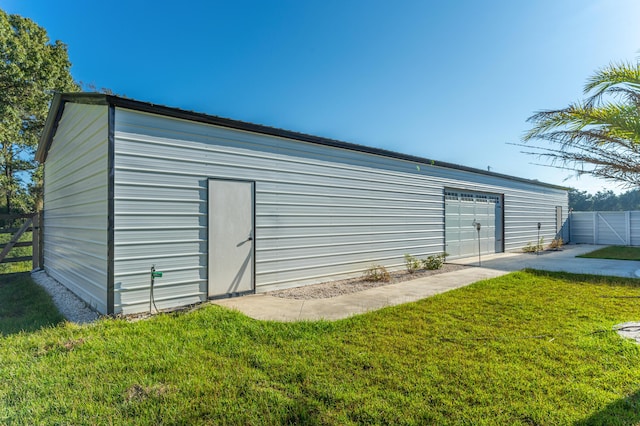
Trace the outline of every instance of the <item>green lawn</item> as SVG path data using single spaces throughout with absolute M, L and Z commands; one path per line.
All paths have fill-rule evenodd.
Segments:
M 576 257 L 587 258 L 613 259 L 620 260 L 640 260 L 640 247 L 618 246 L 609 246 L 595 251 L 578 256 Z
M 32 261 L 24 261 L 22 262 L 0 263 L 0 274 L 4 274 L 20 272 L 30 271 L 32 267 Z M 13 257 L 32 256 L 32 247 L 16 247 L 12 248 L 7 257 Z M 0 245 L 11 241 L 12 235 L 10 234 L 0 234 Z M 32 232 L 25 232 L 18 241 L 21 242 L 32 241 Z M 0 280 L 2 279 L 0 275 Z
M 640 280 L 583 276 L 525 271 L 486 281 L 417 302 L 386 309 L 340 321 L 288 323 L 260 322 L 218 306 L 207 306 L 189 313 L 160 315 L 145 321 L 103 320 L 91 326 L 59 325 L 28 333 L 11 334 L 0 338 L 0 424 L 451 424 L 488 425 L 503 424 L 542 425 L 574 424 L 631 425 L 640 422 L 640 347 L 611 330 L 616 323 L 640 319 Z
M 0 336 L 26 331 L 33 331 L 63 322 L 63 317 L 58 313 L 49 296 L 44 289 L 33 282 L 28 273 L 0 274 Z

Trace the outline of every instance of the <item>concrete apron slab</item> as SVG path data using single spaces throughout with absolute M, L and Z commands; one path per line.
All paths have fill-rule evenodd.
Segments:
M 576 258 L 576 256 L 591 252 L 600 248 L 607 247 L 606 245 L 591 245 L 581 244 L 579 245 L 568 245 L 559 251 L 547 251 L 538 255 L 530 253 L 504 253 L 482 256 L 481 263 L 483 267 L 500 270 L 515 271 L 528 268 L 552 271 L 561 271 L 580 274 L 602 275 L 637 278 L 636 272 L 640 267 L 640 262 L 636 261 Z M 470 265 L 478 265 L 478 257 L 451 260 L 450 263 Z
M 265 294 L 257 294 L 234 298 L 215 300 L 211 303 L 237 310 L 254 319 L 282 321 L 317 320 L 336 320 L 385 307 L 411 302 L 471 284 L 478 281 L 496 277 L 527 268 L 556 271 L 627 277 L 636 277 L 635 271 L 640 268 L 640 262 L 592 259 L 580 259 L 574 257 L 605 246 L 583 245 L 568 245 L 562 250 L 538 255 L 521 253 L 502 253 L 482 257 L 482 267 L 477 266 L 478 258 L 457 259 L 449 263 L 471 265 L 475 267 L 370 289 L 356 293 L 323 299 L 299 300 L 279 298 Z
M 276 297 L 266 294 L 257 294 L 234 298 L 215 300 L 211 303 L 237 310 L 252 318 L 262 320 L 289 321 L 312 320 L 335 320 L 386 307 L 415 301 L 473 283 L 482 280 L 492 278 L 506 274 L 508 271 L 495 270 L 475 267 L 457 271 L 374 288 L 355 293 L 324 299 L 296 300 Z

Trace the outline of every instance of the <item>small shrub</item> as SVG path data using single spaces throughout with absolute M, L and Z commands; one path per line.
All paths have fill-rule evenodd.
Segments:
M 447 253 L 440 253 L 442 254 L 428 256 L 427 258 L 422 261 L 423 267 L 424 269 L 433 270 L 441 269 L 446 259 Z
M 408 273 L 412 274 L 416 271 L 423 268 L 422 267 L 423 262 L 419 259 L 409 254 L 404 254 L 406 268 Z
M 380 265 L 373 265 L 363 273 L 363 277 L 366 281 L 381 282 L 391 282 L 391 277 L 389 273 L 385 267 Z
M 526 253 L 536 253 L 543 250 L 543 246 L 544 238 L 540 236 L 540 239 L 537 245 L 532 245 L 532 243 L 528 242 L 526 246 L 521 250 Z
M 548 247 L 550 249 L 557 250 L 561 249 L 564 244 L 563 239 L 561 238 L 556 238 L 552 240 Z

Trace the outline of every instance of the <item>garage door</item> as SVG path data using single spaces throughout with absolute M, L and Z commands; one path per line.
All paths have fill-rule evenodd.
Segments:
M 468 192 L 451 190 L 446 190 L 445 195 L 445 233 L 446 251 L 453 258 L 478 255 L 478 249 L 483 254 L 503 252 L 502 204 L 500 195 L 494 194 Z M 478 244 L 478 233 L 475 224 L 480 222 L 480 244 Z

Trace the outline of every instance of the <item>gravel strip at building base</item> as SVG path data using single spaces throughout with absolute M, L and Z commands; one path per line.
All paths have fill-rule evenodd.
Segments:
M 379 281 L 378 282 L 366 281 L 361 277 L 357 277 L 348 279 L 331 281 L 322 283 L 272 291 L 267 293 L 272 296 L 288 299 L 306 300 L 331 298 L 342 295 L 354 293 L 368 289 L 420 278 L 454 271 L 468 268 L 469 266 L 453 264 L 444 264 L 441 269 L 433 270 L 425 270 L 417 271 L 411 274 L 404 270 L 398 271 L 390 272 L 391 279 L 387 282 Z
M 84 324 L 96 321 L 100 316 L 100 314 L 91 309 L 88 305 L 72 292 L 47 274 L 44 270 L 40 270 L 31 272 L 31 277 L 37 284 L 44 288 L 51 297 L 55 305 L 61 313 L 68 321 L 79 324 Z

